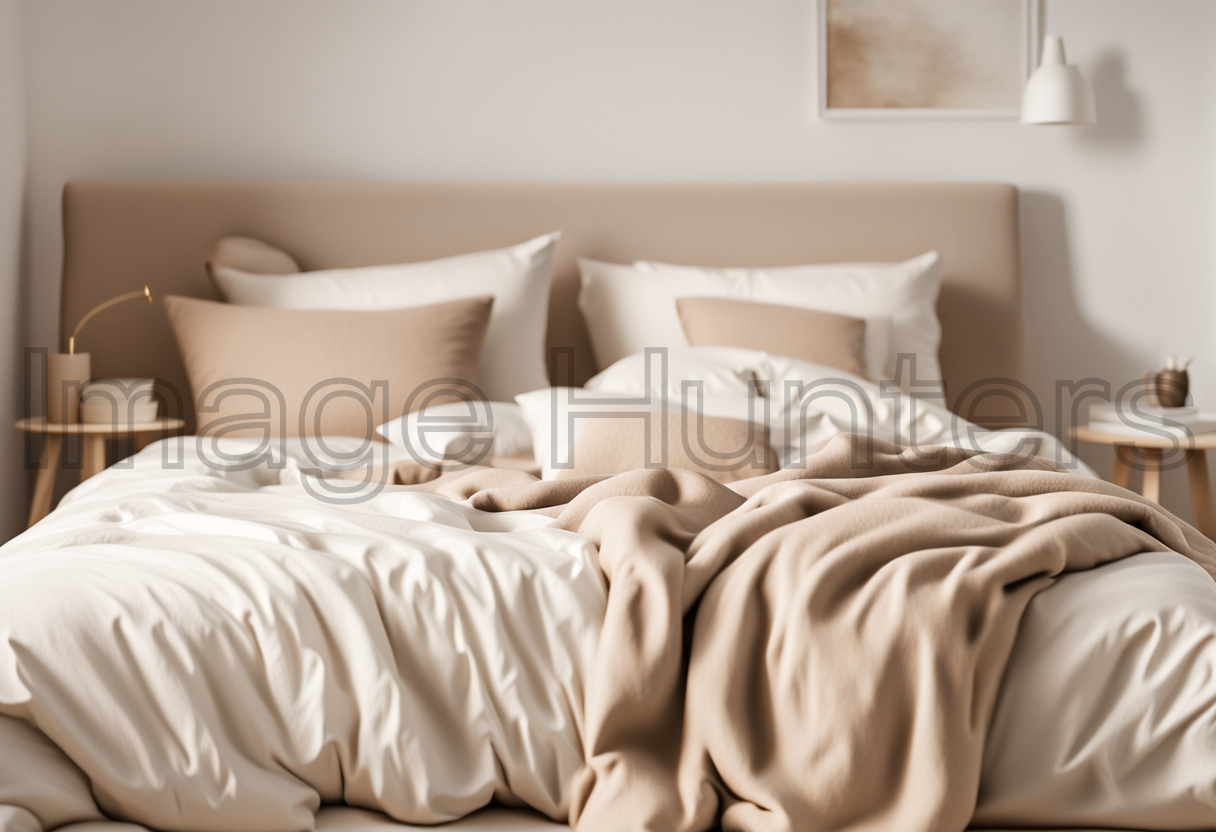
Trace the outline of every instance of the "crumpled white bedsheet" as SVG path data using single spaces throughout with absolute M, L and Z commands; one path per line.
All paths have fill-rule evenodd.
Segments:
M 1106 828 L 1216 829 L 1216 585 L 1199 565 L 1174 552 L 1155 552 L 1136 555 L 1089 571 L 1065 575 L 1029 603 L 1006 671 L 988 739 L 975 824 L 992 827 L 1090 826 Z
M 321 503 L 303 489 L 295 445 L 286 469 L 217 474 L 194 457 L 189 443 L 183 469 L 162 469 L 161 444 L 139 453 L 129 470 L 110 469 L 75 489 L 48 519 L 0 549 L 0 832 L 31 832 L 112 816 L 163 829 L 309 830 L 319 805 L 345 801 L 419 824 L 460 817 L 495 798 L 564 818 L 572 775 L 581 763 L 581 703 L 606 601 L 590 541 L 545 527 L 550 518 L 530 512 L 488 514 L 437 496 L 390 489 L 365 503 L 345 508 Z M 991 825 L 1153 826 L 1154 807 L 1191 805 L 1200 826 L 1216 816 L 1216 585 L 1182 556 L 1153 552 L 1062 579 L 1031 602 L 1000 694 L 985 765 L 976 822 Z M 1061 805 L 1060 777 L 1089 782 L 1092 801 Z
M 495 798 L 565 817 L 572 777 L 582 763 L 581 733 L 584 690 L 605 606 L 606 591 L 590 540 L 546 526 L 551 518 L 532 513 L 491 515 L 438 496 L 389 490 L 362 504 L 337 508 L 303 492 L 297 466 L 220 476 L 187 451 L 184 470 L 163 470 L 158 444 L 137 455 L 132 470 L 108 470 L 75 489 L 46 520 L 0 549 L 0 750 L 0 803 L 31 811 L 45 829 L 95 813 L 82 772 L 104 813 L 164 829 L 307 830 L 320 803 L 342 802 L 375 808 L 401 820 L 429 823 L 463 816 Z

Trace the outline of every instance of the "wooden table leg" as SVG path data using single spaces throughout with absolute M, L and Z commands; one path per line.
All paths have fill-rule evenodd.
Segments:
M 103 434 L 82 434 L 82 461 L 81 478 L 82 482 L 102 471 L 106 466 L 106 443 L 107 437 Z
M 1160 503 L 1161 473 L 1163 454 L 1162 449 L 1143 448 L 1144 462 L 1142 496 L 1155 503 Z
M 44 438 L 38 473 L 34 487 L 27 527 L 32 526 L 48 514 L 51 506 L 62 446 L 62 437 L 57 434 L 46 434 Z
M 1132 457 L 1130 449 L 1125 446 L 1116 446 L 1114 464 L 1112 474 L 1112 483 L 1126 489 L 1130 484 L 1132 473 Z
M 1210 539 L 1216 540 L 1216 510 L 1213 505 L 1206 451 L 1192 449 L 1186 451 L 1189 486 L 1194 523 L 1197 529 Z

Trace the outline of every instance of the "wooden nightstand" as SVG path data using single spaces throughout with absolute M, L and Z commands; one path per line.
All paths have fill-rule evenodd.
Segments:
M 1128 487 L 1135 467 L 1143 468 L 1142 496 L 1154 502 L 1159 502 L 1163 453 L 1174 446 L 1170 439 L 1148 436 L 1133 436 L 1110 433 L 1084 428 L 1075 428 L 1072 434 L 1081 442 L 1114 446 L 1116 455 L 1111 480 L 1116 485 Z M 1216 510 L 1213 506 L 1206 454 L 1207 450 L 1216 448 L 1216 433 L 1197 434 L 1191 440 L 1179 439 L 1179 446 L 1185 449 L 1189 488 L 1195 527 L 1208 538 L 1216 540 Z M 1143 460 L 1137 463 L 1133 449 L 1138 449 Z
M 177 418 L 163 418 L 153 422 L 137 423 L 116 427 L 105 424 L 64 424 L 48 423 L 42 418 L 28 418 L 17 421 L 16 430 L 33 434 L 41 434 L 45 437 L 27 525 L 31 526 L 49 514 L 64 436 L 80 436 L 82 440 L 82 457 L 81 482 L 106 468 L 106 442 L 111 439 L 134 438 L 139 450 L 158 437 L 183 428 L 186 422 Z

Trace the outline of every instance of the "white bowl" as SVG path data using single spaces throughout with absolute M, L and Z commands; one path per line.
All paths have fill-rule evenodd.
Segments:
M 82 389 L 81 400 L 85 401 L 95 398 L 105 401 L 125 402 L 133 400 L 149 400 L 155 383 L 155 378 L 103 378 L 93 380 Z
M 104 424 L 119 427 L 135 423 L 144 423 L 156 421 L 159 403 L 154 399 L 146 398 L 117 404 L 105 398 L 94 398 L 80 402 L 80 422 L 88 424 Z

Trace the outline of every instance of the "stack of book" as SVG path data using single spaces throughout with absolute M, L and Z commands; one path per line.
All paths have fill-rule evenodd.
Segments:
M 1216 413 L 1202 412 L 1196 407 L 1166 407 L 1136 403 L 1134 407 L 1129 403 L 1101 403 L 1090 406 L 1089 426 L 1091 430 L 1128 435 L 1176 436 L 1180 437 L 1216 431 Z

